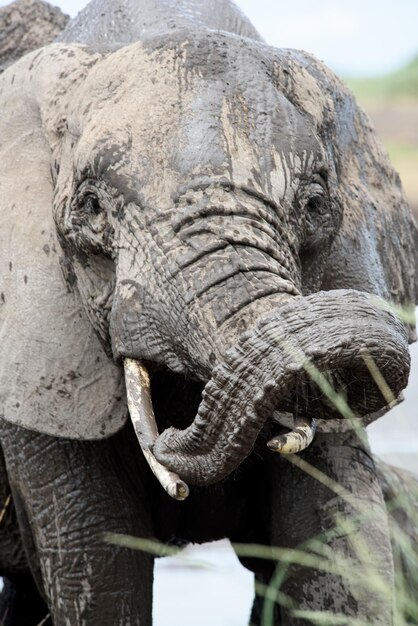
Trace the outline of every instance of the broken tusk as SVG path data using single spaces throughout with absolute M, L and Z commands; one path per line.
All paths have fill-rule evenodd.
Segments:
M 297 418 L 295 421 L 295 428 L 290 432 L 271 439 L 267 444 L 268 448 L 273 451 L 278 452 L 281 454 L 295 454 L 300 452 L 309 446 L 312 442 L 315 434 L 317 421 L 312 418 Z
M 189 496 L 189 489 L 186 483 L 175 473 L 169 470 L 156 459 L 152 452 L 152 447 L 159 434 L 152 405 L 149 376 L 146 368 L 137 360 L 126 358 L 124 364 L 125 378 L 129 411 L 135 432 L 144 455 L 152 471 L 166 492 L 174 499 L 183 500 Z

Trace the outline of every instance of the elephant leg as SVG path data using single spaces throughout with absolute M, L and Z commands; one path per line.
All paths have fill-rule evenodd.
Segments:
M 387 514 L 375 466 L 366 442 L 351 433 L 318 434 L 313 444 L 292 463 L 292 459 L 280 458 L 273 464 L 272 499 L 272 544 L 280 547 L 303 550 L 308 558 L 317 550 L 324 560 L 307 563 L 279 564 L 275 577 L 281 592 L 288 597 L 282 603 L 282 622 L 288 626 L 300 626 L 312 623 L 307 614 L 326 612 L 356 618 L 362 623 L 384 626 L 393 625 L 394 570 Z M 317 470 L 340 486 L 334 493 L 331 483 L 323 484 Z
M 241 468 L 238 475 L 242 485 L 241 499 L 246 501 L 245 524 L 238 533 L 234 532 L 230 537 L 232 545 L 241 564 L 248 570 L 254 574 L 255 592 L 249 620 L 249 626 L 262 626 L 265 597 L 265 589 L 269 584 L 275 569 L 274 562 L 270 559 L 260 557 L 257 553 L 257 547 L 261 546 L 264 553 L 264 548 L 270 544 L 271 509 L 270 505 L 271 483 L 268 468 L 268 460 L 270 453 L 266 454 L 265 437 L 260 437 L 256 444 L 250 463 L 246 462 L 246 474 Z M 269 622 L 268 626 L 276 626 L 280 623 L 280 608 L 276 604 L 273 608 L 273 620 Z M 255 546 L 248 552 L 241 553 L 241 544 Z
M 3 587 L 0 593 L 0 625 L 5 626 L 37 626 L 48 613 L 47 607 L 40 595 L 31 573 L 16 515 L 15 503 L 12 497 L 3 454 L 0 447 L 0 575 L 3 579 Z
M 143 553 L 111 545 L 104 538 L 105 533 L 114 532 L 146 537 L 152 535 L 142 468 L 136 460 L 129 428 L 108 440 L 97 442 L 82 442 L 55 438 L 39 434 L 2 422 L 1 435 L 13 497 L 18 504 L 17 512 L 27 550 L 31 554 L 33 541 L 38 563 L 30 562 L 36 578 L 39 566 L 44 592 L 53 622 L 57 626 L 68 624 L 75 626 L 102 626 L 106 624 L 129 626 L 150 626 L 152 605 L 153 559 Z
M 27 572 L 29 568 L 24 548 L 20 531 L 16 517 L 15 505 L 12 497 L 3 454 L 0 447 L 0 576 L 5 576 L 18 573 Z
M 268 560 L 251 557 L 244 557 L 240 555 L 238 550 L 237 555 L 242 565 L 254 574 L 255 592 L 249 622 L 249 626 L 262 626 L 263 611 L 264 605 L 264 600 L 263 591 L 270 582 L 274 570 L 274 566 L 272 562 Z M 267 540 L 264 538 L 257 538 L 244 543 L 266 546 Z M 278 605 L 274 605 L 274 613 L 275 621 L 268 626 L 276 626 L 276 623 L 279 624 L 280 613 Z
M 398 610 L 402 612 L 403 616 L 407 623 L 412 622 L 417 619 L 418 609 L 416 602 L 418 583 L 418 482 L 417 477 L 405 470 L 388 465 L 375 457 L 376 465 L 379 479 L 388 511 L 392 545 L 395 567 L 396 589 L 397 593 L 396 604 Z

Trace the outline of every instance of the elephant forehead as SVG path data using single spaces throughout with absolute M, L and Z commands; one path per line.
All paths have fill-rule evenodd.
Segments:
M 193 94 L 191 86 L 183 93 L 178 75 L 174 70 L 175 56 L 173 52 L 155 55 L 144 49 L 142 43 L 135 43 L 105 57 L 93 68 L 85 82 L 81 85 L 75 98 L 76 103 L 68 120 L 69 133 L 76 139 L 76 147 L 74 152 L 75 170 L 81 174 L 87 171 L 98 177 L 118 172 L 131 180 L 132 184 L 142 186 L 155 168 L 155 160 L 161 161 L 166 153 L 165 146 L 173 142 L 181 127 L 181 112 Z
M 295 179 L 303 175 L 308 176 L 315 163 L 324 162 L 325 156 L 321 145 L 309 123 L 274 85 L 270 80 L 241 82 L 232 88 L 222 86 L 215 92 L 211 85 L 203 84 L 182 118 L 182 131 L 177 142 L 173 144 L 172 161 L 177 171 L 185 175 L 191 172 L 195 175 L 205 175 L 208 170 L 246 184 L 274 187 L 272 177 Z
M 324 159 L 322 148 L 307 118 L 277 89 L 266 65 L 252 49 L 252 44 L 227 43 L 226 51 L 217 39 L 199 47 L 194 40 L 151 49 L 137 43 L 116 52 L 95 66 L 81 91 L 75 115 L 79 138 L 76 154 L 77 171 L 91 170 L 95 176 L 111 176 L 114 181 L 123 177 L 125 184 L 154 195 L 157 187 L 171 194 L 179 183 L 192 176 L 226 176 L 247 184 L 251 182 L 262 191 L 275 185 L 271 179 L 276 177 L 276 186 L 283 187 L 283 179 L 289 177 L 284 168 L 301 173 Z M 238 51 L 242 60 L 238 64 Z

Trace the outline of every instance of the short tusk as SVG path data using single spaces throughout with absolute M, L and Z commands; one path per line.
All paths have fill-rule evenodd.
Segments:
M 295 454 L 301 452 L 311 444 L 314 438 L 317 422 L 315 419 L 307 418 L 297 418 L 295 421 L 295 428 L 290 432 L 271 439 L 267 444 L 268 448 L 273 451 L 278 452 L 281 454 Z
M 124 362 L 124 366 L 128 406 L 131 418 L 135 432 L 144 455 L 152 471 L 166 492 L 173 498 L 179 500 L 185 500 L 189 494 L 189 489 L 186 483 L 175 473 L 169 470 L 163 465 L 158 462 L 152 452 L 152 447 L 159 434 L 152 405 L 149 376 L 146 368 L 138 361 L 127 358 Z

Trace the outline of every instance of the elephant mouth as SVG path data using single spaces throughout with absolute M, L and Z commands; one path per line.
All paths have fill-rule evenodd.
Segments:
M 374 297 L 364 293 L 345 290 L 333 292 L 320 292 L 304 298 L 296 298 L 261 319 L 254 327 L 242 334 L 236 344 L 225 352 L 222 362 L 217 364 L 204 388 L 198 385 L 187 419 L 173 426 L 174 421 L 159 435 L 152 407 L 148 375 L 143 365 L 133 359 L 124 359 L 129 407 L 138 439 L 152 469 L 163 486 L 172 497 L 183 500 L 188 494 L 187 483 L 201 485 L 216 483 L 226 477 L 249 455 L 262 428 L 276 410 L 291 412 L 295 418 L 295 429 L 287 436 L 270 440 L 267 447 L 278 452 L 291 453 L 301 451 L 313 439 L 315 418 L 338 419 L 363 416 L 380 410 L 388 404 L 388 399 L 370 368 L 372 362 L 394 397 L 398 396 L 407 383 L 409 371 L 409 352 L 405 328 L 398 318 Z
M 138 360 L 125 359 L 124 365 L 128 404 L 132 423 L 143 453 L 151 469 L 167 493 L 176 500 L 185 500 L 189 494 L 189 488 L 177 473 L 169 470 L 166 466 L 158 462 L 153 452 L 153 448 L 159 436 L 159 432 L 164 432 L 168 427 L 183 430 L 190 426 L 202 400 L 204 384 L 168 370 L 159 368 L 151 374 L 146 366 Z M 300 452 L 312 442 L 316 428 L 316 419 L 295 418 L 294 429 L 288 433 L 277 434 L 266 443 L 270 450 L 284 454 L 291 454 Z

